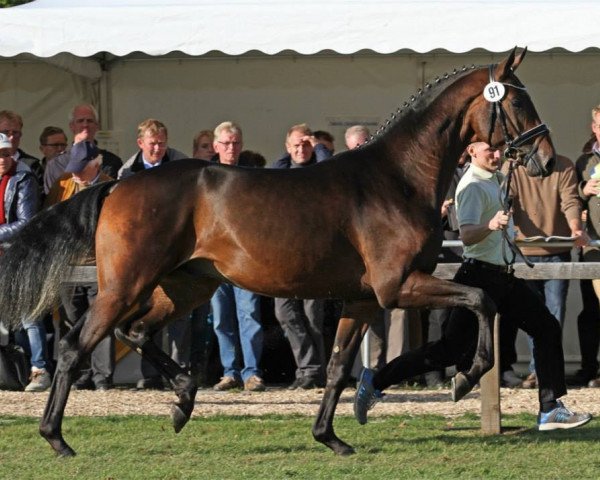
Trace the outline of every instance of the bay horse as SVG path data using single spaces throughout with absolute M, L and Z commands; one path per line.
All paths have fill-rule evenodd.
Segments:
M 61 425 L 70 389 L 81 362 L 107 334 L 114 330 L 118 338 L 147 358 L 170 382 L 178 398 L 171 408 L 174 430 L 179 433 L 192 414 L 197 388 L 191 377 L 149 339 L 172 319 L 181 317 L 209 300 L 220 283 L 228 282 L 264 295 L 287 298 L 339 298 L 345 301 L 327 371 L 327 385 L 313 429 L 313 437 L 339 454 L 353 454 L 353 448 L 335 435 L 333 425 L 335 409 L 362 338 L 377 308 L 467 307 L 478 317 L 479 337 L 472 368 L 455 376 L 451 393 L 456 401 L 466 394 L 493 364 L 491 326 L 496 308 L 483 291 L 432 277 L 443 238 L 439 210 L 459 157 L 470 142 L 482 139 L 497 147 L 542 124 L 531 100 L 515 73 L 527 50 L 517 55 L 516 48 L 499 65 L 465 68 L 427 86 L 366 144 L 309 168 L 288 170 L 262 170 L 226 166 L 192 159 L 169 163 L 118 182 L 109 182 L 86 189 L 71 199 L 41 212 L 28 223 L 0 258 L 0 318 L 13 320 L 13 326 L 50 308 L 56 300 L 58 287 L 69 275 L 71 266 L 92 255 L 97 265 L 98 293 L 95 302 L 62 340 L 56 371 L 39 431 L 59 456 L 76 454 L 62 436 Z M 547 130 L 522 142 L 530 175 L 548 174 L 556 154 Z M 491 79 L 503 85 L 506 91 L 499 105 L 492 105 L 481 95 Z

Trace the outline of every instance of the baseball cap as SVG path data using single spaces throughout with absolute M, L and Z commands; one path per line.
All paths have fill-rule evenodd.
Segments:
M 4 134 L 0 133 L 0 149 L 12 148 L 12 144 L 8 136 Z
M 75 144 L 72 147 L 69 154 L 69 161 L 65 169 L 65 172 L 72 173 L 78 173 L 82 171 L 90 161 L 96 158 L 99 154 L 99 150 L 95 144 L 87 141 L 83 141 Z

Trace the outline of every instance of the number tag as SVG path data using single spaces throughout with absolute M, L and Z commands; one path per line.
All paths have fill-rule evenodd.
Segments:
M 505 88 L 503 84 L 499 82 L 494 81 L 487 84 L 484 88 L 483 95 L 485 99 L 489 102 L 494 103 L 499 102 L 504 97 L 505 93 Z

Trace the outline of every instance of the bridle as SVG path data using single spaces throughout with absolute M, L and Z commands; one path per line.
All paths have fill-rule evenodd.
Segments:
M 491 139 L 495 129 L 495 125 L 499 120 L 502 131 L 506 147 L 504 153 L 505 158 L 514 160 L 525 166 L 531 161 L 535 162 L 540 172 L 544 169 L 535 158 L 541 138 L 537 139 L 529 153 L 524 155 L 521 147 L 537 137 L 549 134 L 549 130 L 546 124 L 542 123 L 526 131 L 519 134 L 513 139 L 509 132 L 507 123 L 509 122 L 515 131 L 518 131 L 516 124 L 507 114 L 502 105 L 502 97 L 499 100 L 491 103 L 492 106 L 490 114 L 490 125 L 488 137 L 488 144 L 492 145 Z M 526 87 L 502 82 L 495 82 L 493 75 L 494 71 L 497 64 L 489 64 L 489 84 L 500 83 L 505 86 L 521 90 L 526 91 Z
M 512 198 L 509 194 L 513 174 L 515 166 L 520 164 L 526 166 L 531 161 L 535 162 L 539 172 L 545 171 L 535 157 L 542 136 L 550 134 L 546 124 L 542 123 L 526 131 L 519 134 L 513 139 L 509 132 L 507 124 L 509 121 L 514 131 L 518 131 L 517 126 L 507 114 L 502 105 L 503 96 L 495 101 L 491 101 L 490 124 L 487 144 L 492 145 L 491 141 L 496 122 L 500 123 L 506 147 L 504 151 L 504 158 L 509 161 L 509 169 L 501 187 L 501 196 L 500 200 L 504 209 L 504 213 L 508 213 L 512 205 Z M 533 263 L 526 258 L 513 240 L 509 237 L 507 229 L 502 229 L 503 239 L 502 252 L 505 263 L 511 267 L 514 263 L 518 254 L 528 266 L 533 268 Z M 496 64 L 489 64 L 489 85 L 500 83 L 504 86 L 526 91 L 526 87 L 502 82 L 496 82 L 493 76 Z M 525 154 L 520 147 L 535 139 L 534 143 L 530 151 Z M 510 250 L 511 258 L 509 258 L 508 249 Z

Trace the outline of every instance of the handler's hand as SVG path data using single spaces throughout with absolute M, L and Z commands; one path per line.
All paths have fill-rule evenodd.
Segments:
M 506 214 L 502 211 L 498 211 L 493 218 L 489 221 L 488 226 L 489 230 L 493 231 L 502 230 L 508 225 L 511 214 L 511 212 Z

